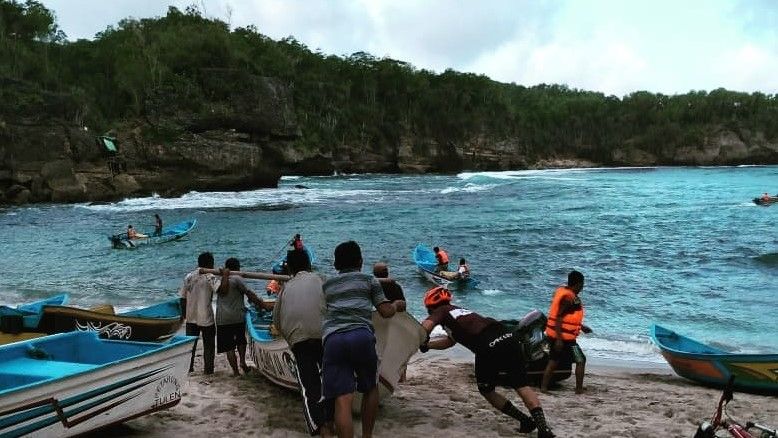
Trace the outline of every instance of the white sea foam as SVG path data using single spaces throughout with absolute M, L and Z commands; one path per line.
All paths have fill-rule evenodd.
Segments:
M 469 183 L 462 187 L 448 187 L 440 191 L 441 194 L 447 194 L 461 192 L 468 193 L 472 193 L 489 190 L 499 185 L 495 184 L 489 184 L 481 185 Z
M 652 344 L 648 337 L 642 336 L 638 336 L 622 339 L 603 338 L 596 336 L 580 336 L 577 341 L 584 351 L 587 356 L 611 359 L 626 359 L 636 361 L 641 361 L 655 363 L 664 363 L 664 360 L 661 356 L 657 347 Z
M 140 198 L 126 199 L 116 203 L 96 205 L 79 204 L 75 207 L 99 211 L 133 211 L 156 210 L 231 208 L 269 207 L 283 205 L 302 205 L 315 204 L 335 200 L 346 203 L 374 202 L 383 198 L 388 192 L 381 190 L 359 190 L 313 189 L 301 190 L 293 188 L 282 188 L 278 189 L 265 189 L 237 192 L 199 192 L 193 191 L 176 198 L 164 198 L 156 196 Z
M 499 295 L 504 293 L 502 290 L 498 289 L 485 289 L 487 290 L 482 290 L 481 294 L 488 296 L 492 296 Z
M 301 176 L 285 175 L 285 176 L 280 177 L 281 181 L 287 181 L 298 180 L 302 177 Z

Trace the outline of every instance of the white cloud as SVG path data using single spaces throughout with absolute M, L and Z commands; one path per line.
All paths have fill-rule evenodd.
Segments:
M 711 66 L 712 75 L 719 81 L 720 86 L 731 90 L 746 91 L 764 90 L 778 92 L 778 48 L 774 47 L 772 51 L 766 49 L 762 47 L 750 44 L 746 44 L 740 47 L 722 52 L 719 58 L 715 59 Z

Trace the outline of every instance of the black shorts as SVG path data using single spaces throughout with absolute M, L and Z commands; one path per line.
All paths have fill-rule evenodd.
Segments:
M 483 334 L 482 346 L 475 354 L 475 372 L 478 388 L 481 393 L 491 393 L 498 384 L 517 389 L 528 385 L 526 369 L 521 350 L 520 342 L 514 334 L 507 331 L 502 325 L 489 327 Z
M 586 363 L 586 358 L 583 352 L 575 340 L 569 341 L 563 341 L 563 347 L 561 351 L 557 351 L 554 347 L 556 339 L 549 337 L 548 339 L 550 350 L 549 359 L 557 362 L 561 362 L 569 364 L 574 363 Z
M 240 323 L 220 325 L 216 325 L 217 351 L 218 353 L 222 353 L 235 350 L 236 346 L 247 345 L 247 341 L 245 335 L 245 322 Z

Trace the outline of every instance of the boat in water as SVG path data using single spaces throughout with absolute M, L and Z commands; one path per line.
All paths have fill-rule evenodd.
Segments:
M 47 334 L 37 330 L 40 323 L 43 307 L 47 305 L 66 305 L 69 299 L 69 295 L 65 293 L 53 296 L 42 300 L 20 305 L 14 308 L 4 305 L 0 306 L 0 345 L 37 338 Z
M 406 312 L 398 312 L 391 318 L 383 318 L 377 312 L 373 312 L 373 322 L 376 339 L 376 349 L 379 360 L 379 398 L 388 397 L 393 393 L 410 358 L 426 338 L 426 333 L 419 323 Z M 271 312 L 256 313 L 253 309 L 246 313 L 247 333 L 249 340 L 249 354 L 256 366 L 259 373 L 275 384 L 296 391 L 300 388 L 297 378 L 296 363 L 290 348 L 282 336 L 273 336 L 270 327 L 272 321 Z M 354 409 L 359 408 L 361 397 L 354 397 Z
M 651 337 L 660 350 L 662 355 L 677 374 L 682 377 L 707 385 L 721 388 L 726 386 L 732 376 L 735 376 L 735 388 L 741 391 L 763 393 L 778 395 L 778 354 L 742 354 L 728 352 L 699 342 L 684 336 L 664 327 L 654 324 L 651 328 Z
M 88 331 L 97 332 L 102 338 L 138 341 L 163 341 L 173 336 L 182 324 L 180 301 L 179 297 L 144 308 L 115 314 L 113 307 L 109 305 L 105 305 L 90 309 L 85 309 L 61 305 L 46 305 L 42 307 L 40 322 L 35 331 L 51 334 L 74 331 Z
M 774 204 L 774 203 L 778 203 L 778 196 L 772 196 L 768 197 L 763 197 L 753 198 L 753 201 L 756 205 L 767 206 Z
M 436 256 L 432 249 L 422 244 L 418 244 L 414 249 L 412 256 L 414 262 L 422 275 L 430 281 L 437 285 L 445 287 L 449 289 L 467 289 L 477 287 L 479 282 L 475 277 L 471 276 L 465 279 L 457 278 L 455 272 L 436 272 L 437 262 Z
M 195 337 L 177 336 L 164 343 L 143 343 L 100 339 L 96 333 L 76 332 L 59 334 L 0 347 L 0 436 L 7 437 L 33 436 L 38 437 L 62 437 L 78 435 L 174 406 L 180 402 L 186 378 Z
M 181 239 L 189 234 L 196 224 L 196 219 L 180 222 L 170 226 L 163 227 L 161 235 L 154 235 L 153 231 L 140 233 L 148 237 L 129 239 L 126 232 L 114 235 L 108 237 L 113 247 L 117 249 L 133 249 L 144 245 L 164 243 Z

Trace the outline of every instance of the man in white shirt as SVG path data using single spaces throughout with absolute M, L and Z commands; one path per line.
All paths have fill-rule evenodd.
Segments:
M 203 346 L 204 374 L 213 374 L 214 370 L 216 328 L 212 304 L 213 297 L 220 285 L 220 281 L 217 276 L 210 274 L 200 274 L 199 268 L 214 268 L 214 256 L 209 252 L 204 252 L 198 256 L 198 268 L 186 275 L 180 290 L 180 295 L 182 300 L 181 307 L 183 312 L 182 316 L 186 319 L 186 336 L 198 336 L 202 334 Z M 189 372 L 193 372 L 196 347 L 197 345 L 195 341 L 192 352 Z

